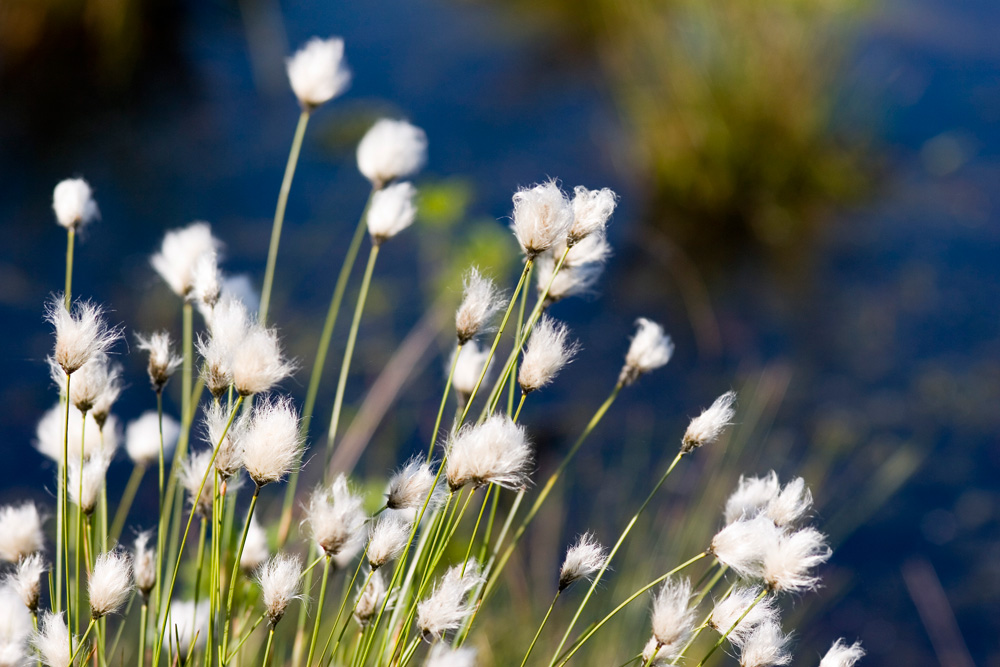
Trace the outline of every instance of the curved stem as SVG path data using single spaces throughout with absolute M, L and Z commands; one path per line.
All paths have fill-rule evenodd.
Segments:
M 549 619 L 560 596 L 563 589 L 559 589 L 556 593 L 540 625 L 533 638 L 521 663 L 521 667 L 525 667 L 526 663 L 534 648 L 546 624 Z
M 71 654 L 68 665 L 72 665 L 80 650 L 83 647 L 86 640 L 96 623 L 96 619 L 92 618 L 89 623 L 83 635 L 80 639 L 76 649 L 71 651 Z M 71 634 L 70 640 L 72 649 L 72 632 Z
M 255 484 L 255 488 L 247 514 L 244 527 L 231 572 L 223 633 L 222 653 L 225 655 L 228 645 L 228 640 L 231 622 L 233 601 L 238 577 L 239 567 L 254 511 L 261 487 L 260 485 Z
M 330 568 L 330 556 L 327 554 L 322 575 L 320 593 L 317 602 L 316 614 L 306 662 L 307 667 L 312 664 L 314 654 L 326 596 L 326 592 Z
M 427 456 L 427 462 L 431 459 L 444 412 L 450 392 L 458 360 L 464 345 L 460 344 L 456 348 L 453 357 L 445 388 L 441 399 L 434 427 L 431 436 Z

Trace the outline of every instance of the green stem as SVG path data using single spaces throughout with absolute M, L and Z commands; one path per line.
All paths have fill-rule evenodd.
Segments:
M 73 271 L 74 251 L 75 231 L 75 227 L 68 227 L 67 232 L 66 267 L 65 274 L 65 279 L 64 302 L 68 312 L 71 306 L 72 281 Z
M 643 667 L 651 667 L 652 664 L 663 645 L 658 642 L 655 649 L 648 660 L 644 661 Z
M 324 645 L 320 662 L 324 662 L 326 658 L 326 654 L 341 619 L 355 582 L 362 566 L 366 559 L 367 550 L 366 546 L 353 575 L 349 583 L 344 591 L 340 608 L 331 629 L 330 635 Z M 343 627 L 332 650 L 331 655 L 335 655 L 340 642 L 360 599 L 360 593 L 356 600 L 351 612 L 345 620 Z M 370 571 L 365 580 L 361 593 L 363 593 L 375 571 Z
M 225 657 L 223 664 L 228 664 L 239 652 L 244 644 L 249 638 L 264 619 L 265 615 L 261 615 L 255 622 L 247 633 L 234 647 L 232 653 Z
M 62 497 L 63 515 L 62 533 L 63 543 L 63 558 L 66 592 L 67 628 L 72 627 L 72 607 L 70 590 L 69 535 L 68 525 L 69 521 L 68 498 L 68 450 L 69 416 L 71 407 L 70 394 L 71 374 L 66 375 L 66 405 L 64 429 L 63 474 L 63 493 Z M 72 652 L 72 638 L 70 638 L 69 647 Z
M 129 511 L 132 505 L 146 468 L 145 464 L 136 464 L 129 478 L 113 520 L 109 533 L 112 541 L 117 542 L 119 538 Z
M 274 633 L 274 626 L 272 625 L 269 629 L 267 642 L 263 659 L 262 664 L 263 667 L 267 666 Z
M 222 653 L 225 655 L 228 645 L 228 640 L 231 622 L 234 593 L 235 593 L 239 570 L 239 566 L 253 515 L 261 487 L 261 486 L 255 483 L 255 488 L 248 511 L 244 527 L 234 562 L 231 572 L 223 633 Z
M 303 110 L 299 118 L 292 144 L 280 190 L 273 222 L 270 244 L 261 296 L 261 300 L 259 312 L 259 320 L 261 324 L 266 324 L 273 283 L 275 267 L 287 202 L 301 147 L 310 115 L 308 111 Z
M 522 408 L 525 402 L 527 394 L 522 392 L 520 400 L 516 410 L 513 417 L 513 421 L 516 423 L 517 422 Z
M 434 427 L 431 436 L 426 459 L 428 462 L 432 458 L 445 407 L 448 399 L 459 357 L 463 348 L 463 344 L 458 344 L 454 353 L 444 392 L 441 399 Z
M 487 488 L 481 508 L 475 524 L 473 532 L 470 538 L 463 562 L 462 576 L 464 576 L 466 567 L 469 560 L 474 542 L 489 499 L 494 487 L 491 483 Z
M 321 622 L 323 609 L 325 601 L 330 568 L 330 556 L 327 555 L 322 574 L 320 592 L 317 602 L 316 614 L 306 662 L 307 667 L 312 663 Z
M 96 623 L 96 619 L 92 618 L 89 623 L 84 634 L 80 639 L 76 649 L 72 651 L 72 632 L 70 637 L 71 651 L 71 655 L 68 664 L 72 665 L 80 650 L 83 647 L 86 640 Z
M 556 592 L 556 593 L 540 625 L 533 638 L 521 663 L 521 667 L 524 667 L 536 644 L 544 628 L 547 623 L 561 594 L 562 588 Z
M 718 640 L 710 649 L 706 655 L 701 660 L 696 667 L 702 667 L 716 650 L 723 644 L 728 637 L 758 603 L 759 603 L 771 592 L 769 588 L 764 588 L 741 615 L 732 625 Z
M 529 290 L 524 289 L 521 294 L 515 338 L 519 340 L 523 333 L 525 309 Z M 511 375 L 511 380 L 509 384 L 507 413 L 511 414 L 513 410 L 513 404 L 515 393 L 517 370 L 517 362 L 515 357 L 514 364 Z M 530 285 L 531 276 L 530 272 L 527 281 Z
M 76 512 L 74 547 L 75 555 L 75 589 L 74 594 L 77 600 L 77 613 L 75 619 L 76 632 L 79 633 L 82 613 L 82 597 L 80 593 L 81 582 L 80 577 L 80 566 L 81 538 L 83 518 L 83 510 L 81 504 L 83 496 L 83 467 L 85 459 L 85 449 L 86 411 L 81 411 L 82 416 L 81 423 L 80 462 L 78 493 L 78 500 Z
M 146 640 L 148 617 L 148 604 L 144 602 L 141 607 L 140 620 L 140 633 L 139 640 L 138 663 L 138 667 L 144 667 L 145 654 L 146 650 Z

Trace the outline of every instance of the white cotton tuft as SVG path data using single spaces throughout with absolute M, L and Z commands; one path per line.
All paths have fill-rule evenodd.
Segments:
M 607 551 L 596 539 L 593 534 L 586 533 L 579 536 L 574 544 L 568 549 L 560 571 L 558 590 L 563 591 L 575 582 L 589 577 L 603 567 L 607 558 Z
M 69 399 L 73 406 L 81 412 L 90 413 L 110 382 L 118 382 L 117 377 L 112 381 L 112 374 L 120 372 L 120 368 L 112 371 L 106 354 L 101 353 L 95 355 L 74 372 L 69 390 Z M 67 376 L 53 356 L 49 357 L 48 362 L 50 370 L 50 376 L 59 389 L 60 396 L 65 397 L 67 393 Z M 120 383 L 116 389 L 120 391 Z M 95 423 L 99 419 L 95 416 Z
M 187 649 L 196 638 L 195 648 L 202 647 L 207 643 L 207 633 L 210 611 L 209 600 L 201 600 L 196 604 L 191 600 L 173 600 L 170 604 L 167 631 L 171 639 L 177 637 L 184 652 L 186 655 Z
M 268 398 L 258 402 L 254 407 L 253 415 L 241 438 L 243 465 L 254 482 L 259 486 L 278 481 L 297 467 L 303 446 L 299 430 L 299 417 L 289 398 L 274 399 Z
M 242 396 L 264 393 L 268 391 L 291 374 L 295 368 L 294 364 L 285 359 L 276 330 L 267 328 L 258 324 L 250 327 L 243 339 L 232 351 L 232 381 L 234 389 Z
M 463 345 L 485 330 L 491 318 L 506 306 L 506 301 L 492 280 L 480 274 L 476 267 L 472 267 L 466 274 L 464 281 L 464 288 L 463 299 L 456 313 L 456 331 L 459 345 Z
M 101 491 L 105 483 L 108 469 L 112 458 L 109 452 L 102 450 L 84 460 L 81 465 L 80 459 L 70 460 L 68 474 L 68 491 L 70 500 L 75 504 L 88 516 L 94 511 Z
M 27 667 L 30 663 L 29 648 L 28 643 L 32 633 L 32 625 L 31 614 L 26 607 L 18 602 L 19 594 L 7 586 L 0 586 L 0 667 Z
M 748 477 L 741 476 L 736 489 L 727 500 L 724 512 L 724 517 L 727 524 L 743 518 L 750 519 L 755 517 L 765 510 L 780 491 L 780 485 L 777 474 L 773 471 L 764 477 Z
M 367 557 L 370 567 L 374 570 L 399 557 L 405 549 L 409 540 L 413 523 L 393 512 L 382 516 L 375 523 L 370 532 L 370 537 L 367 552 Z
M 36 552 L 23 558 L 18 562 L 14 571 L 7 574 L 4 580 L 4 584 L 14 591 L 23 603 L 25 607 L 33 613 L 37 611 L 40 597 L 41 577 L 47 570 L 47 566 L 42 555 Z M 0 605 L 0 614 L 4 613 L 1 609 L 4 605 Z
M 574 221 L 568 232 L 568 241 L 572 246 L 593 234 L 599 234 L 603 233 L 616 206 L 617 196 L 612 190 L 605 188 L 598 190 L 589 190 L 583 186 L 577 186 L 574 190 L 574 195 L 572 202 Z
M 19 505 L 7 505 L 0 508 L 0 560 L 14 563 L 44 549 L 45 539 L 42 527 L 42 518 L 35 504 L 29 501 Z
M 152 531 L 143 531 L 136 536 L 132 558 L 133 558 L 134 578 L 136 587 L 142 595 L 144 599 L 148 600 L 150 592 L 154 588 L 156 581 L 156 547 L 150 547 L 149 543 L 152 536 Z
M 777 539 L 772 541 L 766 550 L 762 562 L 762 576 L 766 583 L 775 591 L 800 592 L 815 588 L 820 580 L 809 572 L 828 560 L 832 553 L 826 542 L 826 537 L 815 529 L 808 527 L 791 533 L 779 532 Z
M 359 143 L 357 150 L 357 162 L 359 170 L 371 183 L 376 190 L 397 179 L 414 176 L 426 163 L 427 143 L 426 134 L 422 129 L 402 120 L 381 119 L 370 128 Z
M 786 665 L 791 661 L 791 655 L 788 649 L 789 636 L 784 634 L 780 626 L 774 622 L 765 622 L 757 627 L 750 633 L 740 651 L 740 667 L 768 667 Z
M 58 224 L 62 227 L 76 231 L 101 216 L 93 196 L 93 192 L 87 181 L 81 178 L 74 179 L 65 179 L 57 184 L 53 192 L 53 208 Z
M 107 353 L 114 344 L 121 336 L 121 329 L 108 327 L 103 317 L 103 308 L 88 301 L 75 301 L 72 312 L 66 309 L 62 295 L 56 295 L 49 303 L 46 313 L 46 320 L 54 326 L 56 339 L 53 356 L 54 361 L 67 375 L 71 375 L 93 358 Z
M 434 493 L 428 504 L 428 509 L 433 509 L 439 506 L 443 500 L 443 487 L 439 484 L 435 485 L 436 475 L 432 472 L 430 464 L 424 461 L 422 457 L 415 457 L 405 464 L 390 480 L 386 496 L 386 506 L 393 510 L 418 509 L 423 506 L 429 494 Z
M 303 109 L 309 112 L 344 92 L 350 84 L 351 74 L 344 60 L 344 43 L 341 38 L 333 37 L 324 40 L 318 37 L 314 37 L 294 54 L 286 59 L 286 69 L 292 89 Z
M 214 402 L 203 409 L 204 415 L 204 425 L 203 438 L 213 451 L 218 446 L 218 452 L 215 459 L 214 466 L 223 481 L 228 480 L 238 473 L 243 466 L 244 453 L 242 446 L 242 441 L 250 420 L 244 411 L 230 423 L 231 411 L 219 403 Z
M 455 433 L 449 445 L 446 467 L 446 478 L 453 491 L 471 483 L 478 487 L 492 483 L 509 489 L 520 489 L 527 485 L 532 461 L 532 450 L 523 427 L 514 423 L 508 415 L 494 414 L 478 425 L 466 424 Z
M 549 384 L 567 363 L 569 363 L 579 350 L 579 343 L 568 341 L 569 329 L 564 325 L 544 315 L 532 331 L 525 350 L 518 375 L 518 382 L 523 393 L 527 394 Z
M 346 476 L 340 473 L 329 488 L 319 487 L 311 495 L 306 517 L 306 521 L 313 539 L 328 555 L 335 556 L 361 534 L 367 517 L 364 512 L 362 498 L 351 491 Z
M 754 518 L 737 520 L 721 529 L 713 538 L 711 545 L 711 553 L 721 562 L 743 577 L 763 578 L 763 561 L 766 553 L 772 551 L 777 542 L 780 532 L 767 517 L 759 516 Z
M 357 599 L 353 615 L 355 620 L 364 629 L 378 613 L 385 603 L 387 591 L 385 581 L 380 571 L 374 571 L 371 575 L 366 586 L 358 592 Z M 390 604 L 386 606 L 387 611 L 391 604 L 390 600 Z
M 458 629 L 474 608 L 473 604 L 467 600 L 468 594 L 484 581 L 478 565 L 475 561 L 470 561 L 465 565 L 463 574 L 463 565 L 459 564 L 448 569 L 435 586 L 430 595 L 417 605 L 417 624 L 425 639 L 440 639 L 448 631 Z
M 88 594 L 92 618 L 97 619 L 117 612 L 124 604 L 132 587 L 132 565 L 128 554 L 120 551 L 110 551 L 97 556 L 88 583 Z
M 46 611 L 40 620 L 40 630 L 33 634 L 31 642 L 40 655 L 43 663 L 49 667 L 69 667 L 71 663 L 70 634 L 66 623 L 61 613 L 57 614 Z
M 203 255 L 217 252 L 222 243 L 212 236 L 210 225 L 205 222 L 195 222 L 186 227 L 169 231 L 165 234 L 160 251 L 151 257 L 151 264 L 175 294 L 185 299 L 192 298 L 196 268 Z
M 425 667 L 476 667 L 476 650 L 471 647 L 466 647 L 454 648 L 442 643 L 437 643 L 430 649 Z
M 586 296 L 592 294 L 597 283 L 603 273 L 605 264 L 611 253 L 611 248 L 603 231 L 586 237 L 571 247 L 564 241 L 558 242 L 548 251 L 537 258 L 536 266 L 537 289 L 539 296 L 546 293 L 545 302 L 546 306 L 572 296 Z M 566 254 L 559 272 L 555 273 L 558 260 Z
M 40 453 L 57 463 L 63 460 L 64 446 L 67 446 L 70 461 L 79 461 L 81 452 L 81 440 L 83 445 L 83 454 L 86 459 L 104 451 L 114 451 L 118 444 L 118 428 L 113 416 L 107 421 L 103 429 L 99 427 L 92 415 L 87 414 L 85 430 L 83 415 L 76 409 L 70 409 L 68 442 L 64 441 L 66 404 L 57 404 L 44 414 L 36 429 L 36 447 Z
M 210 314 L 220 297 L 222 288 L 222 277 L 218 265 L 218 254 L 214 252 L 206 252 L 198 258 L 193 270 L 192 279 L 192 296 L 204 312 Z
M 379 245 L 410 226 L 414 222 L 417 210 L 414 202 L 417 192 L 415 187 L 410 182 L 401 182 L 386 187 L 374 193 L 366 217 L 368 230 L 375 245 Z
M 204 517 L 212 517 L 213 491 L 213 485 L 210 475 L 202 488 L 202 481 L 212 461 L 213 450 L 202 450 L 191 452 L 181 464 L 178 477 L 181 484 L 188 493 L 190 502 L 195 512 Z M 199 488 L 201 488 L 200 496 L 196 498 Z
M 160 419 L 157 411 L 148 411 L 137 419 L 129 423 L 126 428 L 125 434 L 126 452 L 135 465 L 150 466 L 158 463 L 160 447 Z M 180 432 L 180 425 L 176 420 L 168 415 L 163 415 L 162 420 L 163 443 L 164 461 L 169 460 L 178 440 Z
M 121 378 L 123 367 L 119 364 L 110 364 L 105 366 L 101 383 L 101 387 L 92 404 L 90 411 L 99 426 L 103 427 L 109 417 L 112 407 L 119 397 L 123 389 Z
M 841 638 L 836 641 L 821 660 L 819 667 L 852 667 L 866 654 L 859 641 L 849 645 Z
M 266 532 L 255 518 L 252 518 L 247 534 L 243 550 L 241 555 L 240 564 L 241 569 L 248 572 L 255 570 L 263 564 L 270 556 L 269 546 Z
M 766 507 L 766 515 L 773 520 L 777 526 L 784 528 L 793 526 L 806 516 L 812 508 L 813 500 L 811 492 L 806 486 L 803 478 L 799 477 L 787 483 L 771 500 Z
M 623 386 L 627 386 L 635 382 L 639 377 L 668 363 L 674 351 L 674 345 L 670 337 L 666 335 L 662 326 L 646 318 L 638 318 L 636 322 L 638 329 L 631 341 L 624 365 L 620 374 L 619 381 Z
M 696 609 L 690 607 L 691 587 L 688 579 L 667 579 L 654 598 L 651 623 L 653 636 L 660 648 L 656 656 L 674 658 L 683 647 L 694 627 L 694 617 Z
M 266 614 L 272 627 L 276 625 L 284 615 L 288 605 L 293 599 L 299 598 L 300 578 L 302 571 L 302 564 L 299 557 L 285 554 L 277 554 L 261 567 L 257 575 L 257 580 L 262 592 L 262 598 Z
M 157 392 L 161 392 L 174 372 L 179 368 L 183 361 L 181 357 L 173 354 L 170 334 L 166 331 L 159 331 L 151 334 L 147 337 L 143 336 L 137 336 L 139 349 L 147 352 L 149 356 L 147 368 L 152 388 Z
M 490 367 L 483 378 L 483 383 L 489 383 L 492 365 L 490 349 L 486 347 L 481 348 L 475 340 L 471 340 L 462 346 L 460 352 L 453 351 L 449 364 L 449 369 L 454 363 L 454 370 L 452 385 L 458 395 L 460 404 L 464 406 L 475 391 L 486 364 L 490 360 Z M 458 355 L 457 362 L 455 358 L 456 352 Z
M 777 611 L 774 606 L 773 597 L 766 596 L 754 605 L 755 601 L 761 591 L 759 588 L 741 587 L 735 589 L 715 605 L 709 620 L 709 626 L 721 635 L 728 633 L 728 641 L 736 647 L 743 646 L 751 632 L 763 622 L 777 622 Z
M 514 207 L 511 227 L 527 259 L 533 259 L 550 248 L 555 244 L 566 238 L 574 219 L 572 207 L 555 181 L 549 181 L 529 188 L 524 188 L 515 193 L 513 199 Z
M 735 413 L 733 406 L 736 399 L 735 392 L 729 391 L 719 397 L 697 417 L 692 419 L 682 439 L 681 452 L 688 453 L 704 445 L 714 443 L 731 423 Z

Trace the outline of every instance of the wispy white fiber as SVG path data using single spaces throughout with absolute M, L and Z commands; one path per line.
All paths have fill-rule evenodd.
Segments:
M 8 505 L 0 507 L 0 560 L 14 563 L 36 552 L 40 552 L 44 547 L 45 540 L 42 525 L 42 518 L 36 506 L 33 502 L 28 501 L 18 505 Z
M 631 384 L 639 377 L 668 363 L 674 351 L 674 346 L 670 337 L 666 335 L 662 326 L 646 318 L 638 318 L 636 322 L 637 330 L 633 337 L 618 381 L 626 386 Z
M 709 622 L 710 627 L 721 635 L 729 632 L 728 641 L 737 647 L 742 646 L 755 627 L 766 622 L 777 622 L 777 613 L 772 596 L 766 596 L 754 605 L 755 600 L 761 592 L 761 588 L 737 587 L 714 606 Z M 741 617 L 739 624 L 734 626 Z
M 515 489 L 523 488 L 527 483 L 532 464 L 532 450 L 523 427 L 514 423 L 508 415 L 494 414 L 478 425 L 466 424 L 453 436 L 448 448 L 448 457 L 445 471 L 447 480 L 452 490 L 456 490 L 470 483 L 479 486 L 493 483 L 506 488 Z
M 270 553 L 266 531 L 261 526 L 255 517 L 253 517 L 249 526 L 243 550 L 240 561 L 240 567 L 245 571 L 254 571 L 270 558 Z
M 463 564 L 453 566 L 441 577 L 428 597 L 417 605 L 417 624 L 426 639 L 439 639 L 449 631 L 458 629 L 474 608 L 472 602 L 466 598 L 484 579 L 476 562 L 470 561 L 465 567 L 463 576 Z
M 736 399 L 736 393 L 730 390 L 719 397 L 698 416 L 692 419 L 682 439 L 681 451 L 687 453 L 708 444 L 714 443 L 731 423 L 735 413 L 733 406 Z
M 125 432 L 125 445 L 128 456 L 136 465 L 150 466 L 158 464 L 160 445 L 160 420 L 157 411 L 147 411 L 138 418 L 127 425 Z M 180 425 L 173 417 L 164 414 L 162 418 L 163 448 L 165 461 L 170 459 L 180 434 Z
M 405 549 L 412 529 L 412 523 L 394 512 L 383 515 L 377 520 L 371 530 L 367 552 L 368 565 L 373 569 L 377 569 L 400 556 Z
M 506 301 L 501 294 L 492 279 L 482 275 L 475 266 L 465 274 L 463 299 L 456 313 L 456 331 L 459 345 L 463 345 L 469 341 L 486 328 L 492 317 L 506 306 Z
M 359 143 L 357 150 L 357 162 L 359 170 L 372 184 L 375 189 L 380 189 L 392 181 L 413 176 L 423 167 L 426 161 L 427 145 L 426 134 L 422 129 L 402 120 L 381 119 L 370 128 Z
M 121 335 L 121 329 L 109 327 L 105 321 L 103 310 L 100 306 L 87 301 L 75 301 L 71 312 L 66 309 L 62 295 L 57 295 L 47 304 L 46 319 L 54 327 L 56 340 L 54 349 L 53 358 L 66 374 L 72 374 L 94 357 L 108 352 Z
M 490 358 L 490 351 L 488 347 L 480 347 L 475 340 L 470 340 L 462 346 L 456 363 L 453 358 L 457 351 L 453 351 L 449 364 L 449 369 L 453 362 L 455 367 L 452 381 L 452 385 L 458 396 L 462 405 L 468 402 L 478 383 L 484 367 Z M 493 364 L 490 360 L 490 367 L 483 379 L 483 384 L 489 384 Z
M 323 39 L 314 36 L 301 48 L 286 60 L 286 69 L 292 89 L 304 110 L 310 111 L 339 95 L 347 89 L 351 80 L 351 75 L 344 58 L 344 41 L 338 37 Z
M 526 257 L 533 259 L 566 237 L 574 220 L 573 209 L 566 197 L 555 181 L 549 181 L 537 185 L 519 190 L 513 197 L 514 208 L 511 227 Z
M 156 582 L 156 552 L 155 545 L 151 547 L 149 543 L 152 536 L 152 531 L 142 531 L 136 537 L 132 554 L 135 586 L 147 601 L 150 593 Z
M 393 237 L 413 224 L 416 217 L 417 209 L 414 199 L 417 193 L 416 188 L 410 183 L 405 181 L 390 185 L 377 191 L 373 194 L 366 218 L 368 230 L 374 244 L 378 245 Z
M 113 550 L 98 555 L 96 559 L 88 581 L 88 594 L 92 618 L 96 619 L 119 611 L 127 599 L 132 587 L 132 567 L 131 560 L 128 554 L 121 551 Z
M 841 638 L 836 641 L 821 660 L 819 667 L 852 667 L 866 654 L 859 641 L 849 645 Z
M 41 577 L 47 570 L 47 566 L 41 553 L 36 552 L 24 557 L 18 562 L 14 571 L 8 573 L 4 579 L 4 583 L 16 593 L 26 608 L 32 612 L 36 612 L 38 608 L 41 585 Z M 0 609 L 0 614 L 4 613 Z
M 549 384 L 567 363 L 569 363 L 579 350 L 579 343 L 568 341 L 569 331 L 565 324 L 559 323 L 547 316 L 543 316 L 533 329 L 527 343 L 518 375 L 518 382 L 523 392 L 527 394 Z
M 78 230 L 101 216 L 93 195 L 93 191 L 87 181 L 81 178 L 64 179 L 55 186 L 53 193 L 53 208 L 59 225 L 68 229 Z
M 589 190 L 583 186 L 576 186 L 572 203 L 574 219 L 567 236 L 569 244 L 574 245 L 593 234 L 603 233 L 616 206 L 617 196 L 612 190 L 605 188 L 598 190 Z
M 251 326 L 240 343 L 234 347 L 231 358 L 233 387 L 242 397 L 267 392 L 293 372 L 296 366 L 285 358 L 276 330 L 256 324 Z
M 607 557 L 607 550 L 598 542 L 593 534 L 586 533 L 579 536 L 576 541 L 567 551 L 561 568 L 558 588 L 561 592 L 577 581 L 588 578 L 597 571 L 605 564 Z
M 363 532 L 366 516 L 363 509 L 363 499 L 351 491 L 346 476 L 339 474 L 329 488 L 319 487 L 311 494 L 305 520 L 313 540 L 329 555 L 336 555 Z
M 768 621 L 757 626 L 748 636 L 740 651 L 740 667 L 768 667 L 786 665 L 791 661 L 791 655 L 788 649 L 789 636 L 785 634 L 777 623 Z
M 50 612 L 45 612 L 39 622 L 40 630 L 32 635 L 31 643 L 39 653 L 43 663 L 49 667 L 69 667 L 71 655 L 69 646 L 70 642 L 70 634 L 62 613 L 57 614 Z
M 436 508 L 443 500 L 443 489 L 440 483 L 435 487 L 435 473 L 431 470 L 431 466 L 421 457 L 415 457 L 409 461 L 391 477 L 386 495 L 386 506 L 391 510 L 420 509 L 433 489 L 434 493 L 428 505 L 428 509 Z
M 170 334 L 166 331 L 157 331 L 147 336 L 137 335 L 139 349 L 147 352 L 149 356 L 147 370 L 152 388 L 156 391 L 162 391 L 170 378 L 182 363 L 183 359 L 173 354 Z
M 210 225 L 206 222 L 194 222 L 186 227 L 168 231 L 163 240 L 160 251 L 151 257 L 151 264 L 175 294 L 186 299 L 193 298 L 193 291 L 196 267 L 203 255 L 217 252 L 221 246 L 221 242 L 212 236 Z
M 261 567 L 257 575 L 257 580 L 262 592 L 262 599 L 267 617 L 272 627 L 276 625 L 284 615 L 291 600 L 299 598 L 300 578 L 302 571 L 302 563 L 299 557 L 286 554 L 277 554 Z
M 299 432 L 299 416 L 288 398 L 267 398 L 256 402 L 251 420 L 241 438 L 243 465 L 254 482 L 259 486 L 278 481 L 297 467 L 303 447 L 302 439 Z

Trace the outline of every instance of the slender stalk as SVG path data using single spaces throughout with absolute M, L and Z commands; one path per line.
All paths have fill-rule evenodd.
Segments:
M 544 628 L 547 623 L 561 594 L 562 589 L 559 589 L 556 593 L 540 625 L 533 638 L 521 663 L 521 667 L 525 667 L 526 663 L 534 648 Z
M 83 496 L 83 463 L 85 459 L 85 451 L 86 411 L 81 411 L 82 416 L 81 425 L 80 462 L 78 492 L 78 500 L 76 512 L 74 547 L 75 555 L 75 589 L 74 594 L 77 600 L 76 631 L 79 634 L 82 612 L 82 597 L 80 593 L 80 564 L 81 538 L 83 518 L 83 510 L 81 504 Z
M 663 645 L 658 642 L 655 649 L 648 660 L 644 661 L 643 667 L 651 667 L 652 664 Z
M 306 666 L 311 665 L 314 654 L 323 612 L 330 569 L 330 563 L 331 557 L 327 555 L 322 574 L 320 592 L 317 602 L 316 613 L 307 657 Z
M 236 589 L 239 567 L 253 515 L 261 487 L 260 485 L 255 484 L 255 488 L 248 511 L 239 545 L 231 572 L 226 609 L 225 622 L 223 632 L 223 654 L 225 654 L 228 644 L 228 639 L 230 628 L 234 594 Z
M 427 456 L 428 462 L 433 455 L 434 447 L 436 443 L 445 407 L 448 399 L 458 360 L 464 345 L 459 344 L 456 349 L 453 357 L 445 388 L 441 399 L 434 427 L 431 436 Z
M 273 625 L 269 629 L 267 642 L 263 659 L 262 664 L 263 667 L 267 666 L 275 629 Z
M 69 554 L 69 539 L 68 524 L 69 520 L 68 499 L 68 450 L 69 416 L 71 407 L 70 392 L 71 374 L 66 374 L 66 405 L 64 431 L 63 469 L 62 473 L 63 491 L 62 498 L 63 520 L 62 524 L 63 556 L 63 563 L 65 570 L 67 628 L 72 627 L 73 612 L 70 593 Z M 72 632 L 68 647 L 72 650 Z
M 75 228 L 71 226 L 67 230 L 67 238 L 66 261 L 65 278 L 64 301 L 66 309 L 70 310 L 71 304 L 72 284 L 74 253 Z
M 521 397 L 518 405 L 513 417 L 513 421 L 516 423 L 517 422 L 522 408 L 525 402 L 527 394 L 522 391 Z
M 84 645 L 86 640 L 96 623 L 96 619 L 92 618 L 89 623 L 83 635 L 80 639 L 76 649 L 72 651 L 72 633 L 70 638 L 71 644 L 71 655 L 69 661 L 69 665 L 72 665 L 76 657 L 80 650 Z
M 474 542 L 489 499 L 494 487 L 491 483 L 487 488 L 480 511 L 475 524 L 473 532 L 470 538 L 463 562 L 462 576 L 464 576 L 466 567 L 469 560 Z
M 255 622 L 247 633 L 233 648 L 233 652 L 226 656 L 222 664 L 228 664 L 239 652 L 244 644 L 249 638 L 264 619 L 266 617 L 262 614 Z
M 203 568 L 206 543 L 208 521 L 206 517 L 201 517 L 200 521 L 198 546 L 196 552 L 196 565 L 194 586 L 193 593 L 193 603 L 196 609 L 199 600 L 201 589 L 201 583 Z
M 303 110 L 299 117 L 280 190 L 273 222 L 270 244 L 261 296 L 261 302 L 259 312 L 259 320 L 261 324 L 266 324 L 273 283 L 276 260 L 289 192 L 296 168 L 303 139 L 310 115 L 308 111 Z
M 577 609 L 565 633 L 550 662 L 550 667 L 555 664 L 557 657 L 565 645 L 576 623 L 596 589 L 612 560 L 619 550 L 640 516 L 681 459 L 685 452 L 679 451 L 657 483 L 628 523 L 593 580 L 587 593 Z
M 759 603 L 772 591 L 765 587 L 741 615 L 723 635 L 716 642 L 698 664 L 696 667 L 702 667 L 714 653 L 725 641 L 728 637 L 758 603 Z
M 118 541 L 126 519 L 133 503 L 140 484 L 146 470 L 146 466 L 142 464 L 136 464 L 129 478 L 118 507 L 115 513 L 109 532 L 110 537 L 112 541 Z
M 356 610 L 362 596 L 366 590 L 374 574 L 375 570 L 370 570 L 361 587 L 350 612 L 345 619 L 340 631 L 331 651 L 331 660 L 335 654 L 341 642 L 352 617 Z M 324 648 L 321 662 L 325 661 L 326 652 L 329 647 L 329 642 L 336 630 L 350 594 L 353 589 L 353 585 L 360 570 L 361 563 L 360 562 L 358 568 L 355 572 L 354 576 L 345 591 L 343 601 L 340 610 L 331 630 L 331 634 Z
M 138 667 L 144 667 L 146 647 L 146 640 L 148 617 L 148 604 L 144 601 L 141 607 L 140 618 L 140 633 L 139 640 L 138 663 Z

